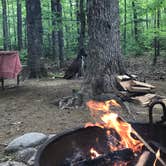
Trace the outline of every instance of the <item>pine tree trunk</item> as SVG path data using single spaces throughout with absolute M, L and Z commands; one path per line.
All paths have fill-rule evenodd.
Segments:
M 18 46 L 18 50 L 21 50 L 22 48 L 22 1 L 21 0 L 17 0 L 17 34 Z
M 60 0 L 57 0 L 57 16 L 59 29 L 58 30 L 58 38 L 59 52 L 59 61 L 60 67 L 61 69 L 64 65 L 64 45 L 63 32 L 62 17 L 62 6 Z
M 28 66 L 30 70 L 30 78 L 37 78 L 42 76 L 41 69 L 41 63 L 40 59 L 42 55 L 42 28 L 41 15 L 41 11 L 40 0 L 26 0 L 26 7 L 27 15 L 26 20 L 27 18 L 27 31 L 28 49 Z
M 8 27 L 7 22 L 8 24 L 7 17 L 7 11 L 6 4 L 6 0 L 2 0 L 2 8 L 3 22 L 3 42 L 4 50 L 8 50 L 9 48 L 9 40 Z
M 80 29 L 79 44 L 79 49 L 80 51 L 83 47 L 84 49 L 84 44 L 85 40 L 84 42 L 85 36 L 85 17 L 84 4 L 84 0 L 80 0 Z
M 121 56 L 120 41 L 120 33 L 119 24 L 120 26 L 119 17 L 119 8 L 117 0 L 112 0 L 110 4 L 110 0 L 88 0 L 88 26 L 89 42 L 88 47 L 89 45 L 89 51 L 87 59 L 87 66 L 85 82 L 83 88 L 84 94 L 87 96 L 84 98 L 92 98 L 96 96 L 100 95 L 104 93 L 109 93 L 113 92 L 116 85 L 115 82 L 115 75 L 125 73 L 124 69 Z

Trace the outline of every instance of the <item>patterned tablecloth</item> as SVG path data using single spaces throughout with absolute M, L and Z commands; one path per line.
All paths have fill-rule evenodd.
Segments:
M 0 78 L 10 78 L 8 79 L 16 78 L 19 73 L 20 73 L 21 69 L 22 69 L 20 60 L 19 55 L 20 54 L 16 51 L 0 51 Z

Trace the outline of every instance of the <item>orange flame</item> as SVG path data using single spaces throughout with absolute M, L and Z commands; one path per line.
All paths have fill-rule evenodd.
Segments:
M 91 126 L 97 126 L 102 128 L 113 129 L 118 133 L 121 139 L 115 141 L 119 141 L 118 144 L 119 145 L 114 145 L 110 144 L 110 150 L 113 151 L 122 149 L 127 148 L 129 148 L 133 150 L 133 152 L 137 152 L 141 151 L 143 144 L 141 141 L 134 138 L 133 138 L 131 134 L 134 134 L 134 130 L 133 132 L 131 125 L 126 122 L 119 117 L 117 113 L 111 112 L 110 107 L 111 106 L 115 106 L 120 107 L 120 106 L 115 100 L 111 100 L 104 102 L 97 102 L 92 100 L 88 102 L 87 101 L 87 106 L 89 107 L 92 112 L 94 116 L 98 113 L 102 113 L 102 115 L 100 115 L 100 119 L 101 119 L 103 123 L 102 124 L 98 123 L 94 124 L 90 123 L 86 124 L 86 127 Z M 111 134 L 108 130 L 107 133 L 108 138 Z
M 94 159 L 102 155 L 100 154 L 93 148 L 90 149 L 91 159 Z

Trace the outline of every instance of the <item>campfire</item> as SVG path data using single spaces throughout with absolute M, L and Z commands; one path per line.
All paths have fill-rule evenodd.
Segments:
M 163 165 L 165 165 L 164 161 L 160 157 L 160 150 L 154 151 L 141 136 L 137 133 L 135 129 L 121 117 L 117 112 L 111 111 L 110 107 L 121 107 L 115 100 L 111 100 L 104 102 L 97 102 L 92 100 L 86 103 L 91 111 L 92 115 L 97 122 L 98 123 L 87 123 L 84 128 L 78 129 L 61 135 L 57 137 L 53 138 L 45 145 L 40 149 L 36 158 L 36 166 L 59 166 L 63 165 L 80 166 L 122 166 L 135 165 L 140 166 L 147 165 L 151 165 L 155 166 L 159 162 Z

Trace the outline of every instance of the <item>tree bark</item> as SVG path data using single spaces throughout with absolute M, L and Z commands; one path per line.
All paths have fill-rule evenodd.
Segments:
M 21 0 L 17 0 L 17 34 L 18 46 L 18 50 L 21 50 L 22 48 L 22 1 Z
M 6 0 L 2 0 L 1 3 L 2 1 L 2 8 L 3 22 L 3 44 L 4 50 L 8 50 L 9 48 L 9 40 L 8 27 L 7 22 L 8 24 L 7 17 L 7 11 L 6 4 Z
M 62 17 L 62 6 L 60 0 L 57 0 L 57 17 L 58 21 L 57 19 L 58 23 L 58 38 L 59 52 L 59 61 L 60 67 L 61 69 L 64 65 L 64 45 L 63 32 Z
M 120 26 L 119 17 L 119 6 L 117 0 L 112 0 L 110 4 L 110 0 L 87 0 L 88 14 L 88 26 L 89 42 L 88 47 L 89 45 L 89 51 L 87 59 L 87 65 L 85 81 L 83 88 L 84 94 L 89 95 L 84 98 L 92 98 L 96 96 L 100 95 L 104 93 L 110 93 L 114 92 L 116 84 L 115 81 L 115 74 L 121 74 L 125 73 L 125 72 L 121 55 L 120 42 L 120 31 L 119 24 Z
M 26 18 L 27 22 L 27 31 L 28 49 L 28 65 L 30 72 L 29 78 L 37 78 L 42 76 L 41 69 L 41 63 L 40 59 L 42 55 L 42 31 L 41 12 L 40 0 L 26 0 L 26 10 L 27 14 Z

